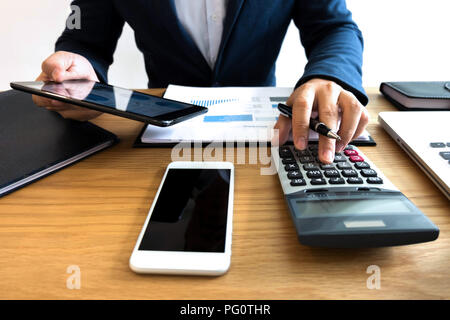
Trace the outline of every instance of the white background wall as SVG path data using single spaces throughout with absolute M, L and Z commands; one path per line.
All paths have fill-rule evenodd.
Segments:
M 396 80 L 450 80 L 450 0 L 347 0 L 347 4 L 365 37 L 364 68 L 363 82 L 365 86 L 378 86 L 381 81 Z M 40 64 L 53 50 L 54 42 L 63 29 L 69 12 L 70 0 L 9 1 L 0 0 L 0 90 L 8 90 L 10 81 L 35 79 L 40 72 Z M 110 83 L 131 88 L 145 88 L 147 83 L 142 56 L 136 48 L 132 31 L 127 25 L 119 42 L 115 57 L 115 62 L 109 71 Z M 295 26 L 291 25 L 277 63 L 277 86 L 293 86 L 302 73 L 306 61 Z

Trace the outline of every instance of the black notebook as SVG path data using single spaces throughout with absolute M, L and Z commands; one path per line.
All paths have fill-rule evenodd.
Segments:
M 380 92 L 392 103 L 400 110 L 416 110 L 414 111 L 426 110 L 430 111 L 435 110 L 450 110 L 450 82 L 442 82 L 437 81 L 433 82 L 383 82 L 380 86 Z
M 11 90 L 0 94 L 0 197 L 78 161 L 110 146 L 118 141 L 117 136 L 91 123 L 64 119 L 59 114 L 36 106 L 33 102 L 30 94 Z

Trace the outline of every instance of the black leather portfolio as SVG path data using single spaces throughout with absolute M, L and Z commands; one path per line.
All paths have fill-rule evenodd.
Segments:
M 443 81 L 437 81 L 433 82 L 383 82 L 380 86 L 380 92 L 392 103 L 400 110 L 413 110 L 417 111 L 421 110 L 425 110 L 429 111 L 434 110 L 450 110 L 450 81 L 447 82 Z
M 113 145 L 118 140 L 115 135 L 89 122 L 81 122 L 65 119 L 56 113 L 37 106 L 33 102 L 30 94 L 10 90 L 0 94 L 0 197 L 41 178 L 78 161 L 94 153 Z

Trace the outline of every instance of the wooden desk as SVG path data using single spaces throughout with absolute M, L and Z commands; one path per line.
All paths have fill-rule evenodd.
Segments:
M 283 299 L 450 299 L 450 204 L 419 168 L 415 165 L 377 124 L 377 115 L 379 111 L 396 110 L 374 89 L 369 89 L 371 121 L 368 129 L 378 143 L 377 147 L 361 148 L 370 158 L 441 230 L 438 240 L 430 243 L 398 247 L 356 250 L 308 248 L 299 244 L 281 190 L 277 176 L 261 176 L 258 165 L 236 165 L 236 174 L 232 265 L 227 274 L 217 278 L 173 276 L 137 275 L 128 268 L 128 260 L 170 157 L 171 149 L 133 149 L 132 144 L 143 124 L 105 114 L 93 122 L 116 133 L 122 140 L 118 145 L 0 199 L 0 299 Z M 81 273 L 81 290 L 70 290 L 66 288 L 67 268 L 70 264 L 79 266 Z M 366 268 L 375 264 L 381 268 L 381 290 L 368 290 Z

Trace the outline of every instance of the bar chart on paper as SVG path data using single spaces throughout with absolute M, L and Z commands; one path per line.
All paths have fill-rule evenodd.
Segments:
M 170 128 L 161 128 L 148 126 L 141 139 L 143 143 L 151 143 L 155 141 L 183 141 L 187 139 L 195 141 L 212 141 L 245 140 L 245 142 L 256 141 L 268 141 L 268 136 L 279 116 L 277 106 L 278 102 L 285 102 L 291 93 L 293 88 L 259 87 L 237 87 L 203 88 L 171 85 L 166 89 L 165 98 L 189 103 L 209 108 L 206 114 L 175 125 Z
M 207 107 L 214 105 L 233 102 L 238 102 L 238 99 L 236 98 L 229 98 L 227 99 L 202 99 L 204 100 L 200 99 L 196 100 L 197 99 L 191 99 L 189 102 L 192 104 L 200 106 Z

